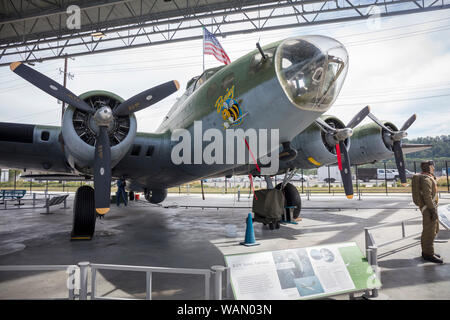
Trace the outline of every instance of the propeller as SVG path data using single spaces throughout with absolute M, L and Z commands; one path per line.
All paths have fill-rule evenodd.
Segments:
M 176 80 L 167 82 L 144 91 L 132 97 L 118 105 L 113 111 L 110 106 L 104 105 L 96 110 L 69 90 L 65 88 L 60 84 L 37 71 L 20 62 L 15 62 L 10 65 L 10 69 L 15 73 L 35 86 L 52 96 L 78 109 L 92 114 L 95 122 L 99 128 L 96 134 L 95 155 L 93 167 L 94 172 L 95 205 L 97 213 L 104 215 L 109 211 L 110 205 L 111 181 L 111 150 L 108 129 L 113 122 L 115 117 L 120 116 L 125 116 L 144 109 L 158 102 L 173 93 L 179 89 L 179 84 Z
M 400 130 L 396 131 L 386 126 L 375 116 L 371 113 L 369 113 L 369 117 L 386 132 L 387 138 L 385 141 L 388 145 L 391 145 L 394 156 L 399 174 L 399 176 L 401 183 L 406 183 L 406 173 L 405 162 L 403 153 L 401 140 L 407 136 L 406 130 L 414 123 L 417 117 L 414 113 L 403 125 Z
M 346 126 L 345 128 L 335 128 L 331 126 L 323 120 L 319 118 L 316 121 L 316 123 L 326 135 L 326 140 L 331 144 L 335 146 L 337 160 L 345 192 L 347 198 L 352 199 L 354 194 L 351 174 L 350 159 L 347 149 L 344 142 L 353 134 L 353 128 L 357 126 L 366 116 L 370 114 L 370 107 L 366 106 L 354 116 Z

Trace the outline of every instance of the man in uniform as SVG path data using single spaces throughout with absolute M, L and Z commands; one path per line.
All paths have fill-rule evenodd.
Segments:
M 413 176 L 412 183 L 413 199 L 415 204 L 419 206 L 423 216 L 423 229 L 421 237 L 422 255 L 424 260 L 436 263 L 443 263 L 443 259 L 439 255 L 434 252 L 434 247 L 433 242 L 439 230 L 439 224 L 437 208 L 438 204 L 437 182 L 434 173 L 434 161 L 426 161 L 421 163 L 421 174 Z

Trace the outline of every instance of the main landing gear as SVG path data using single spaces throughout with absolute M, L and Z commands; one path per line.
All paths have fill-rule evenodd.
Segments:
M 300 215 L 301 207 L 301 198 L 299 193 L 296 187 L 290 183 L 287 183 L 282 191 L 283 191 L 286 201 L 286 207 L 295 207 L 293 210 L 293 220 L 297 219 Z M 289 213 L 290 209 L 286 208 L 286 217 L 291 214 Z M 281 188 L 281 184 L 278 184 L 275 188 L 280 189 Z
M 74 200 L 73 209 L 73 227 L 71 235 L 71 240 L 91 240 L 95 230 L 96 217 L 97 215 L 95 210 L 94 189 L 89 186 L 82 186 L 77 189 Z

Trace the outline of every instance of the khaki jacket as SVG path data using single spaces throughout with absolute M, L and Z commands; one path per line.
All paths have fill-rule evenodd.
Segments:
M 422 183 L 420 187 L 421 190 L 424 203 L 424 207 L 422 208 L 422 212 L 425 206 L 427 209 L 436 210 L 437 208 L 438 202 L 437 183 L 433 176 L 425 175 L 424 174 L 425 178 L 421 179 Z

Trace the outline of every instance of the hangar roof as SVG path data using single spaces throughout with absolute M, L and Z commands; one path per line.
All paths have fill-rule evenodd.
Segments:
M 224 36 L 242 33 L 364 19 L 376 14 L 387 16 L 450 8 L 450 0 L 383 0 L 380 5 L 379 0 L 247 0 L 90 0 L 0 0 L 0 67 L 16 60 L 31 62 L 101 52 L 203 38 L 201 29 L 205 27 L 215 34 Z M 378 5 L 378 10 L 373 10 L 374 4 Z

